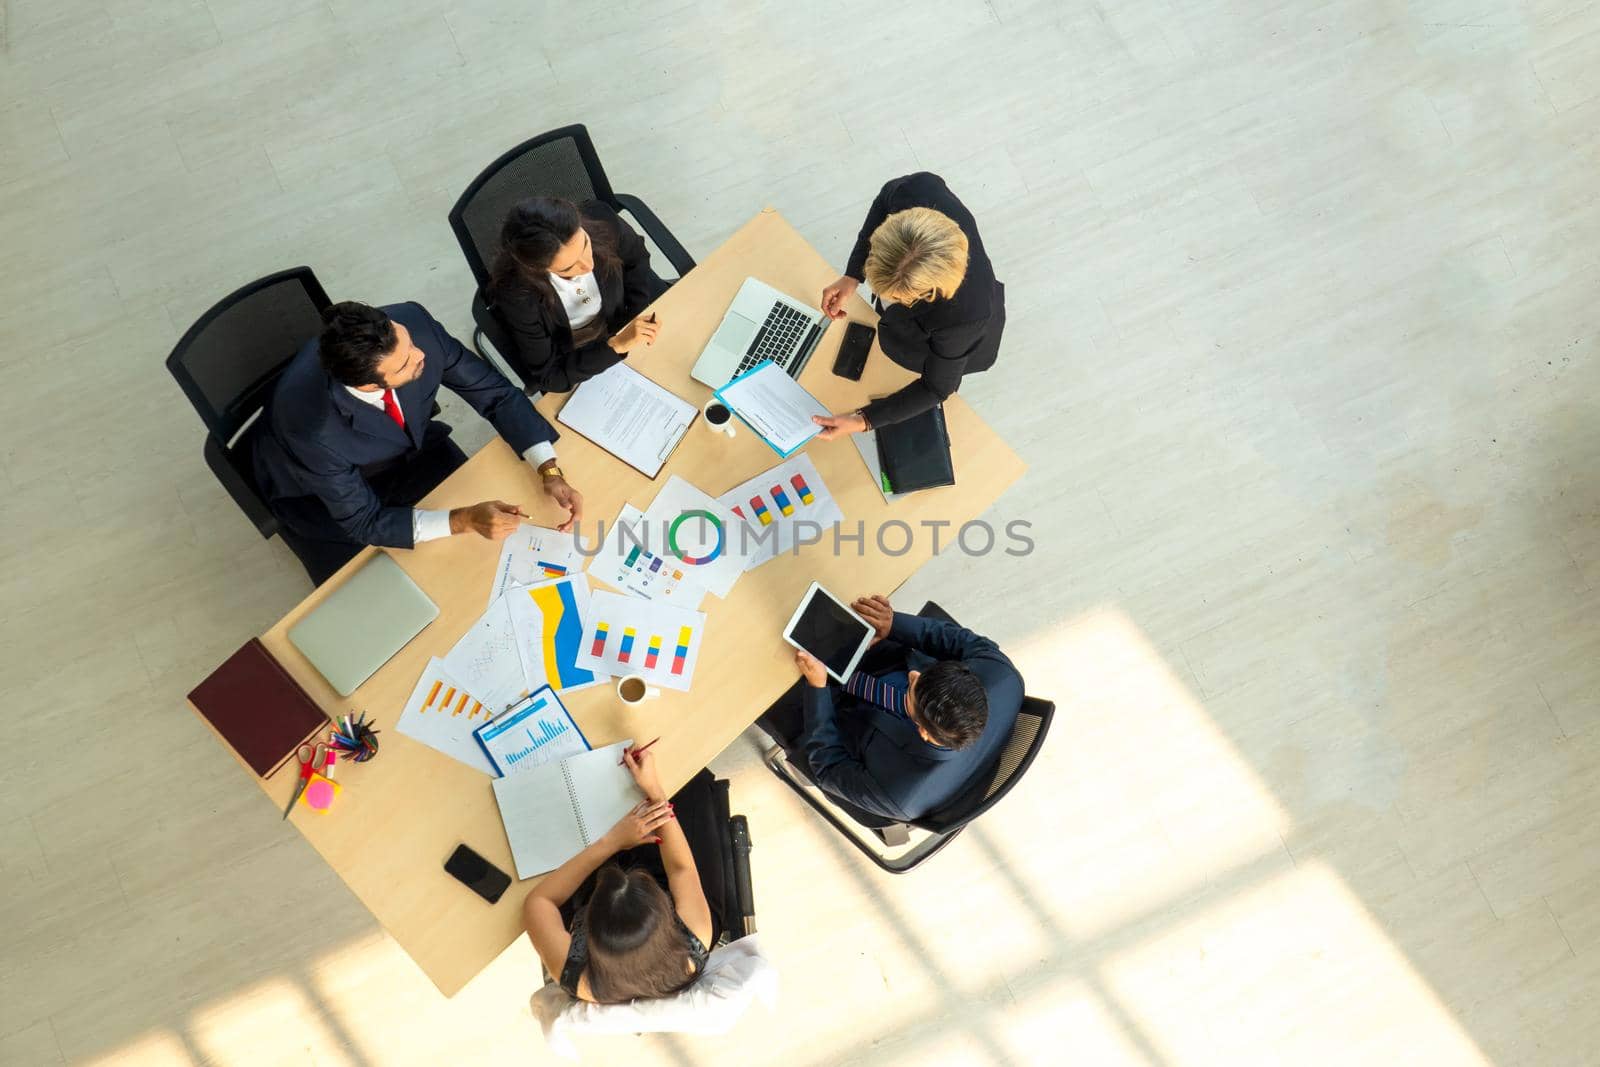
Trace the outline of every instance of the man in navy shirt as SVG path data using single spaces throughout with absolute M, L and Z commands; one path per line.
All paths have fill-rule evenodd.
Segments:
M 851 606 L 876 629 L 875 643 L 844 687 L 830 681 L 821 663 L 803 651 L 795 656 L 802 678 L 798 702 L 791 696 L 761 718 L 760 726 L 789 752 L 790 759 L 856 818 L 869 826 L 917 819 L 949 803 L 980 777 L 991 775 L 1014 727 L 1023 697 L 1023 681 L 1013 666 L 992 642 L 951 622 L 894 612 L 886 597 L 860 598 Z

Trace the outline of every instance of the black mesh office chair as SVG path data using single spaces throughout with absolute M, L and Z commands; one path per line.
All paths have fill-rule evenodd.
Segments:
M 252 470 L 252 444 L 261 424 L 256 418 L 284 367 L 306 341 L 317 336 L 322 327 L 321 314 L 331 301 L 310 268 L 301 266 L 263 277 L 234 291 L 205 312 L 185 333 L 166 360 L 166 366 L 208 429 L 202 453 L 211 471 L 264 539 L 279 533 L 299 557 L 298 538 L 280 526 L 259 489 Z
M 613 192 L 585 126 L 578 123 L 542 134 L 511 148 L 482 171 L 467 187 L 449 213 L 449 221 L 476 283 L 472 312 L 475 324 L 474 345 L 483 356 L 485 339 L 523 379 L 525 386 L 532 387 L 523 374 L 507 331 L 486 296 L 490 269 L 498 253 L 500 230 L 511 207 L 518 201 L 536 195 L 557 196 L 577 202 L 600 200 L 620 212 L 627 212 L 664 255 L 680 277 L 694 267 L 696 262 L 639 197 Z
M 812 782 L 808 774 L 791 763 L 782 747 L 774 744 L 763 757 L 767 766 L 874 863 L 890 873 L 905 873 L 931 857 L 956 837 L 966 825 L 991 809 L 1015 786 L 1037 755 L 1045 739 L 1054 711 L 1053 702 L 1025 696 L 1012 732 L 991 774 L 974 781 L 966 791 L 943 808 L 910 822 L 867 825 L 842 808 Z M 924 617 L 955 621 L 936 604 L 929 601 L 918 614 Z M 929 835 L 905 851 L 895 854 L 889 850 L 909 846 L 911 829 L 923 830 Z

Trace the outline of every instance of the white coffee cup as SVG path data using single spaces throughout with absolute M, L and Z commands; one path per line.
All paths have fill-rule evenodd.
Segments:
M 704 423 L 711 431 L 722 434 L 730 438 L 734 437 L 736 433 L 735 422 L 732 411 L 721 401 L 713 397 L 703 408 Z
M 636 706 L 660 696 L 660 690 L 647 684 L 643 676 L 638 674 L 628 674 L 619 678 L 616 684 L 616 691 L 619 699 L 627 706 Z

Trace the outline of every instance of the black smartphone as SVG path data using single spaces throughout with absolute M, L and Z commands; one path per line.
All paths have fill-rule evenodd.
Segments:
M 510 884 L 511 878 L 464 844 L 459 846 L 443 866 L 447 872 L 492 904 L 498 901 Z
M 863 372 L 876 332 L 874 328 L 855 322 L 849 322 L 832 370 L 838 376 L 855 381 L 859 380 Z

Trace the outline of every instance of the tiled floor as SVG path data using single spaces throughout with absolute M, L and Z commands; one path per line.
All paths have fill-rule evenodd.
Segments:
M 182 693 L 225 654 L 304 596 L 307 582 L 282 545 L 258 540 L 201 464 L 199 427 L 160 362 L 194 315 L 241 281 L 309 262 L 338 297 L 420 300 L 465 334 L 469 281 L 443 217 L 458 190 L 492 156 L 534 131 L 585 120 L 618 187 L 644 196 L 691 250 L 705 252 L 766 203 L 839 260 L 880 181 L 916 168 L 938 169 L 974 209 L 1010 300 L 1002 363 L 962 390 L 1032 466 L 991 517 L 1032 520 L 1037 549 L 1025 558 L 941 555 L 906 587 L 903 605 L 932 595 L 1012 651 L 1033 691 L 1060 704 L 1049 747 L 1014 796 L 922 871 L 893 880 L 864 865 L 760 769 L 749 737 L 718 760 L 752 822 L 761 929 L 783 965 L 783 1004 L 721 1039 L 605 1039 L 583 1045 L 590 1062 L 690 1064 L 1594 1064 L 1600 1057 L 1600 376 L 1594 363 L 1600 256 L 1600 10 L 1579 0 L 1273 0 L 549 5 L 493 0 L 0 0 L 0 748 L 0 1063 L 480 1064 L 546 1057 L 526 1007 L 537 965 L 521 943 L 445 1002 L 183 708 Z M 473 446 L 488 429 L 466 414 L 454 420 Z

